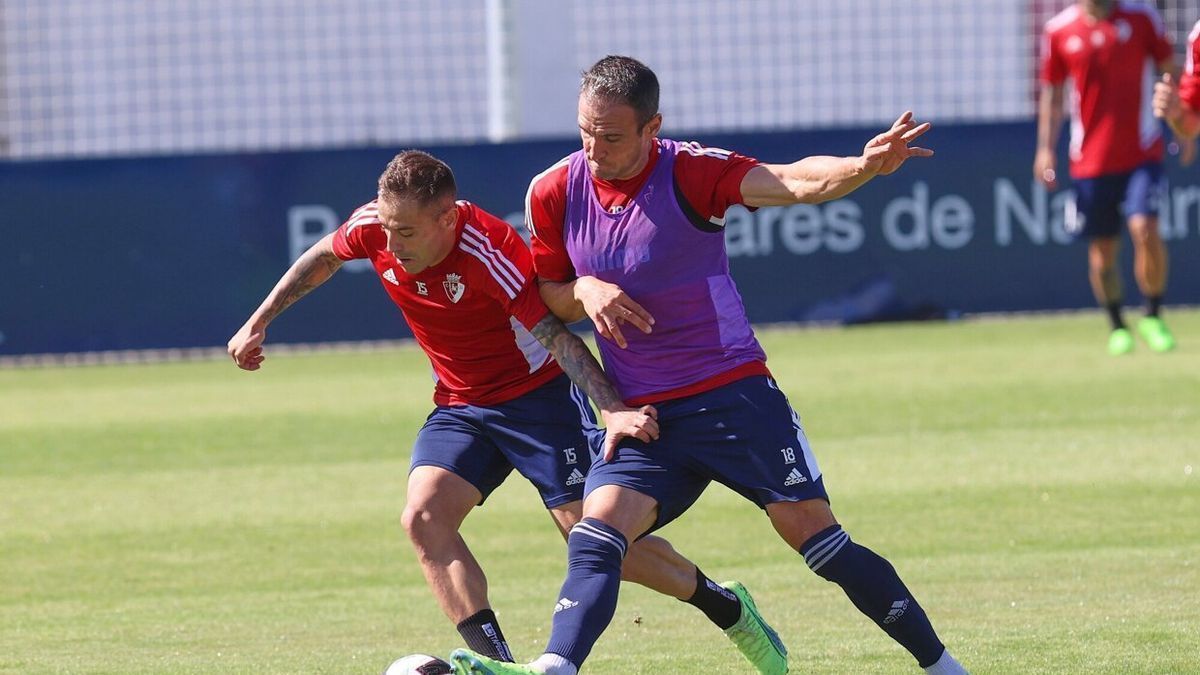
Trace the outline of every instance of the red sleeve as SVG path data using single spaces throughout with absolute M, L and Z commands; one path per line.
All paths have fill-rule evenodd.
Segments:
M 701 219 L 717 222 L 723 219 L 726 211 L 732 205 L 744 203 L 741 192 L 741 183 L 747 173 L 760 164 L 756 159 L 723 149 L 706 147 L 694 142 L 682 143 L 675 161 L 675 178 L 689 205 Z
M 363 226 L 378 224 L 377 207 L 376 201 L 374 200 L 355 210 L 347 220 L 335 232 L 333 239 L 333 251 L 341 260 L 349 260 L 367 258 L 369 254 L 362 238 L 367 229 Z
M 1044 84 L 1061 85 L 1066 79 L 1068 74 L 1066 64 L 1057 49 L 1055 40 L 1050 32 L 1046 30 L 1041 38 L 1040 55 L 1040 79 Z
M 469 205 L 470 211 L 463 235 L 463 241 L 473 244 L 473 248 L 482 252 L 486 261 L 482 260 L 484 284 L 485 291 L 499 302 L 503 309 L 530 330 L 550 312 L 541 299 L 534 277 L 531 253 L 518 233 L 506 222 L 476 206 Z M 486 238 L 486 242 L 480 240 L 479 234 Z M 478 224 L 478 229 L 472 228 L 472 224 Z
M 534 271 L 539 278 L 555 282 L 564 282 L 576 279 L 576 273 L 566 250 L 563 234 L 565 218 L 566 186 L 568 169 L 565 159 L 534 178 L 530 185 L 526 201 L 526 225 L 531 234 L 532 262 Z
M 1200 111 L 1200 75 L 1197 71 L 1200 66 L 1200 22 L 1197 22 L 1189 37 L 1188 53 L 1180 82 L 1180 95 L 1182 102 L 1194 111 Z

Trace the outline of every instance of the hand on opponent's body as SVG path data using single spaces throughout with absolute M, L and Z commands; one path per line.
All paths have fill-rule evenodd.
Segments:
M 651 334 L 654 321 L 653 316 L 639 304 L 631 298 L 617 285 L 602 281 L 594 277 L 585 276 L 578 279 L 574 289 L 575 298 L 581 303 L 586 314 L 593 322 L 599 335 L 614 342 L 623 349 L 628 346 L 621 329 L 622 324 L 629 323 L 646 334 Z

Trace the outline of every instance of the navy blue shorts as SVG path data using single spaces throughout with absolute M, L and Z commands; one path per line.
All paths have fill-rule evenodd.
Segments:
M 667 524 L 687 510 L 698 498 L 711 481 L 719 481 L 762 508 L 771 503 L 818 498 L 828 500 L 822 477 L 798 417 L 772 378 L 755 375 L 697 395 L 656 404 L 661 438 L 648 444 L 626 438 L 619 446 L 612 462 L 596 460 L 587 481 L 587 493 L 603 485 L 619 485 L 649 496 L 658 501 L 659 515 L 650 532 Z
M 1166 195 L 1166 185 L 1163 175 L 1163 165 L 1159 162 L 1148 162 L 1130 172 L 1104 175 L 1088 179 L 1080 179 L 1073 181 L 1075 197 L 1073 211 L 1069 206 L 1066 221 L 1066 229 L 1073 234 L 1087 238 L 1107 238 L 1120 236 L 1123 223 L 1130 217 L 1136 215 L 1157 216 L 1162 202 Z
M 536 487 L 544 504 L 551 508 L 582 498 L 585 479 L 593 459 L 597 431 L 595 417 L 586 397 L 563 375 L 516 399 L 493 406 L 439 406 L 429 415 L 415 442 L 410 470 L 418 466 L 441 467 L 465 479 L 482 493 L 481 504 L 506 478 L 514 468 Z

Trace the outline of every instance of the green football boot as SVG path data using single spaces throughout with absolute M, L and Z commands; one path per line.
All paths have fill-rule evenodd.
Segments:
M 762 675 L 783 675 L 789 672 L 788 665 L 787 650 L 774 629 L 763 619 L 747 589 L 740 582 L 733 581 L 719 584 L 724 588 L 737 596 L 741 603 L 741 614 L 737 622 L 724 632 L 744 656 L 756 669 Z
M 1139 333 L 1152 350 L 1158 352 L 1166 352 L 1175 348 L 1175 341 L 1172 335 L 1161 318 L 1147 316 L 1140 320 L 1137 327 Z
M 1134 340 L 1130 331 L 1126 328 L 1118 328 L 1111 331 L 1107 348 L 1110 355 L 1117 356 L 1127 354 L 1132 352 L 1134 348 Z
M 454 668 L 455 675 L 541 675 L 540 673 L 524 665 L 495 660 L 466 649 L 456 649 L 450 655 L 450 661 Z

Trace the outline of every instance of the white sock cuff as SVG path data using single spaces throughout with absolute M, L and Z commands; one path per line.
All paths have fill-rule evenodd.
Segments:
M 924 669 L 928 675 L 969 675 L 967 670 L 953 657 L 946 648 L 939 660 L 932 665 Z
M 532 668 L 548 675 L 577 675 L 577 667 L 563 656 L 552 653 L 546 653 L 529 664 Z

